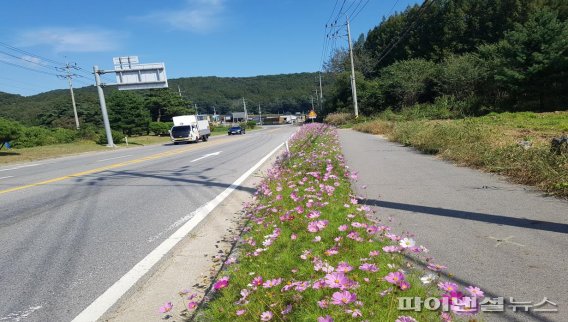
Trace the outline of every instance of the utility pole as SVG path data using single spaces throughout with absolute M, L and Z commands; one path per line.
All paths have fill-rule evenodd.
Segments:
M 322 86 L 322 82 L 321 71 L 319 74 L 319 78 L 320 94 L 320 110 L 323 110 L 323 95 Z
M 71 74 L 70 69 L 73 68 L 78 69 L 74 66 L 68 63 L 66 63 L 65 67 L 61 68 L 57 67 L 55 68 L 60 71 L 64 71 L 67 73 L 64 75 L 57 75 L 59 78 L 67 78 L 70 91 L 72 101 L 72 105 L 73 109 L 75 122 L 76 126 L 77 131 L 80 127 L 79 120 L 77 112 L 72 83 L 72 78 L 78 76 L 75 74 Z
M 347 16 L 347 23 L 348 43 L 350 56 L 351 68 L 351 81 L 352 93 L 354 108 L 354 113 L 356 118 L 358 118 L 358 105 L 357 101 L 356 84 L 354 66 L 353 53 L 351 37 L 350 30 L 349 18 Z
M 198 115 L 198 108 L 196 103 L 194 103 L 194 106 L 196 115 Z
M 177 85 L 179 97 L 183 97 L 182 96 L 181 90 L 179 85 Z
M 245 99 L 243 96 L 243 100 L 244 114 L 245 122 L 247 122 L 248 118 L 247 114 L 246 103 Z
M 93 68 L 100 104 L 100 106 L 103 118 L 103 121 L 107 138 L 107 147 L 115 147 L 113 141 L 112 134 L 109 121 L 106 107 L 106 103 L 102 86 L 100 76 L 103 72 L 98 69 L 98 66 L 94 65 Z
M 262 117 L 260 104 L 260 102 L 258 106 L 259 110 L 259 120 L 261 127 L 262 125 Z

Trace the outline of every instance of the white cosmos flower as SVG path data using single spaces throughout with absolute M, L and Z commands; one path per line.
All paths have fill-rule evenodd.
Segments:
M 421 277 L 420 280 L 421 280 L 423 284 L 429 284 L 434 281 L 437 277 L 435 274 L 428 274 L 426 275 Z
M 415 246 L 415 241 L 413 239 L 405 237 L 401 241 L 400 239 L 399 245 L 404 248 L 410 248 Z

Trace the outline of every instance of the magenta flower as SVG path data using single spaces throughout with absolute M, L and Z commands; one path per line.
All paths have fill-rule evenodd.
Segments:
M 458 285 L 454 283 L 450 282 L 440 282 L 439 284 L 438 282 L 438 287 L 442 290 L 448 292 L 457 291 L 458 289 Z
M 262 284 L 264 288 L 270 288 L 278 285 L 281 284 L 282 280 L 282 278 L 278 278 L 276 279 L 268 280 Z
M 323 309 L 327 308 L 329 304 L 327 300 L 320 300 L 322 301 L 317 301 L 318 306 Z
M 378 269 L 375 264 L 373 264 L 365 263 L 359 267 L 360 270 L 372 272 L 377 272 L 378 270 Z
M 362 316 L 362 314 L 360 310 L 358 309 L 351 310 L 349 309 L 345 311 L 345 312 L 349 314 L 353 317 L 358 317 Z
M 216 290 L 222 289 L 228 286 L 229 281 L 229 277 L 228 276 L 224 276 L 214 284 L 213 288 Z
M 246 310 L 244 309 L 240 309 L 242 310 L 237 310 L 236 313 L 237 316 L 240 316 L 246 313 Z
M 173 304 L 170 302 L 166 302 L 164 305 L 159 308 L 159 312 L 161 313 L 165 313 L 169 312 L 173 308 Z
M 436 271 L 440 271 L 446 269 L 447 267 L 442 265 L 430 263 L 426 266 L 431 270 Z
M 465 289 L 471 296 L 479 298 L 483 298 L 484 296 L 484 292 L 478 287 L 470 286 Z
M 293 233 L 292 233 L 290 237 L 292 241 L 293 240 L 296 240 L 297 238 L 297 234 Z
M 318 211 L 314 211 L 316 210 L 309 212 L 307 216 L 307 218 L 312 219 L 314 219 L 320 217 L 320 214 L 322 214 Z
M 254 286 L 259 286 L 263 284 L 263 278 L 260 276 L 256 276 L 252 281 L 251 285 L 252 284 Z
M 398 285 L 401 290 L 404 291 L 410 288 L 410 283 L 405 280 L 401 280 L 403 281 L 400 281 Z
M 192 301 L 188 303 L 188 309 L 192 310 L 196 308 L 198 305 L 199 304 L 194 301 Z
M 356 297 L 357 298 L 355 293 L 351 293 L 348 291 L 344 291 L 340 292 L 337 292 L 333 293 L 332 298 L 332 303 L 336 305 L 345 305 L 353 302 L 356 301 Z
M 353 270 L 353 267 L 351 266 L 346 262 L 341 262 L 337 265 L 336 270 L 336 271 L 340 272 L 347 273 Z
M 261 321 L 270 321 L 272 319 L 273 315 L 274 314 L 270 311 L 266 311 L 262 313 L 260 317 Z
M 393 284 L 398 285 L 399 282 L 405 279 L 405 278 L 404 274 L 398 271 L 396 272 L 392 272 L 387 275 L 384 279 L 389 283 Z
M 331 288 L 340 288 L 342 287 L 348 283 L 348 279 L 346 278 L 344 273 L 340 272 L 332 272 L 334 273 L 327 274 L 325 277 L 325 281 L 327 286 Z
M 381 253 L 377 250 L 373 250 L 375 251 L 370 251 L 369 256 L 374 257 L 379 255 Z
M 289 303 L 283 311 L 281 311 L 281 314 L 285 315 L 290 313 L 292 310 L 292 305 L 290 304 Z
M 349 226 L 348 228 L 348 225 L 347 225 L 343 224 L 345 225 L 340 225 L 338 228 L 339 231 L 344 231 L 348 230 Z
M 397 322 L 417 322 L 417 320 L 409 316 L 400 316 L 394 321 Z
M 384 252 L 390 253 L 399 252 L 400 252 L 401 248 L 398 246 L 394 246 L 390 245 L 392 246 L 385 246 L 382 248 Z
M 334 320 L 331 316 L 327 315 L 324 317 L 320 316 L 319 318 L 318 316 L 317 322 L 333 322 Z

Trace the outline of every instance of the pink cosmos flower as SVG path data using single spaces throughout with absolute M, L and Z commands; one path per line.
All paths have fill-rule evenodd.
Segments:
M 237 310 L 236 313 L 237 316 L 240 316 L 246 313 L 246 310 L 244 309 L 240 309 L 242 310 Z
M 292 241 L 293 240 L 296 240 L 297 238 L 297 234 L 293 233 L 292 233 L 290 237 Z
M 362 316 L 362 314 L 360 310 L 358 309 L 350 310 L 349 308 L 348 310 L 344 311 L 349 314 L 353 317 L 355 318 L 358 317 Z
M 411 248 L 415 246 L 415 241 L 413 239 L 405 237 L 401 241 L 400 239 L 399 245 L 403 248 Z
M 324 317 L 320 316 L 319 318 L 318 316 L 317 322 L 334 322 L 334 320 L 331 316 L 327 315 Z
M 297 206 L 295 209 L 295 210 L 298 214 L 302 214 L 304 211 L 304 210 L 302 206 Z
M 385 246 L 381 249 L 385 252 L 389 253 L 400 252 L 401 248 L 398 246 L 394 246 L 390 245 L 392 246 Z
M 188 309 L 192 310 L 196 308 L 198 305 L 199 304 L 193 301 L 192 301 L 188 303 Z
M 410 288 L 410 283 L 404 280 L 400 281 L 398 285 L 401 290 L 404 291 Z
M 312 286 L 313 289 L 320 289 L 326 286 L 326 283 L 324 279 L 320 279 L 316 281 L 315 281 Z
M 307 218 L 312 219 L 314 219 L 320 217 L 321 213 L 318 211 L 312 211 L 308 213 Z
M 373 264 L 365 263 L 358 268 L 361 270 L 371 272 L 377 272 L 378 270 L 378 269 L 375 264 Z
M 337 265 L 336 270 L 336 271 L 344 273 L 347 273 L 353 270 L 353 267 L 351 266 L 346 262 L 341 262 Z
M 270 311 L 266 311 L 262 313 L 260 317 L 261 321 L 270 321 L 272 319 L 273 315 L 274 314 Z
M 317 301 L 318 306 L 323 309 L 327 308 L 329 304 L 327 300 L 320 300 L 322 301 Z
M 400 316 L 394 321 L 397 322 L 417 322 L 417 320 L 409 316 Z
M 290 304 L 289 303 L 283 311 L 281 311 L 281 314 L 285 315 L 290 313 L 292 310 L 292 305 Z
M 438 282 L 438 287 L 442 290 L 448 292 L 457 291 L 458 289 L 458 285 L 454 283 L 450 282 L 440 282 L 439 284 Z
M 254 286 L 259 286 L 263 284 L 263 278 L 260 276 L 256 276 L 252 281 L 251 285 L 252 284 Z
M 268 280 L 262 284 L 264 288 L 270 288 L 278 285 L 281 284 L 282 280 L 282 278 L 278 278 L 276 279 Z
M 344 231 L 348 230 L 349 226 L 348 228 L 348 225 L 344 224 L 345 225 L 340 225 L 338 228 L 339 231 Z
M 442 265 L 430 263 L 426 267 L 433 271 L 440 271 L 446 269 L 447 267 Z
M 161 313 L 165 313 L 169 312 L 173 308 L 173 304 L 170 302 L 166 302 L 164 305 L 159 308 L 159 312 Z
M 332 247 L 332 248 L 325 251 L 325 255 L 330 256 L 338 254 L 338 250 L 337 246 L 336 246 Z
M 321 236 L 315 236 L 313 240 L 311 241 L 314 242 L 320 242 L 321 240 Z
M 380 252 L 377 250 L 373 250 L 375 251 L 370 251 L 369 256 L 373 257 L 375 256 L 379 256 Z
M 333 293 L 332 298 L 332 303 L 336 305 L 345 305 L 353 302 L 356 301 L 356 297 L 357 298 L 355 293 L 351 293 L 348 291 L 344 291 L 340 292 L 337 292 Z
M 394 272 L 392 272 L 387 275 L 384 279 L 389 283 L 397 285 L 401 281 L 405 279 L 405 278 L 404 274 L 398 271 Z
M 222 289 L 228 286 L 229 281 L 229 277 L 228 276 L 224 276 L 214 284 L 213 288 L 216 290 Z
M 325 277 L 325 281 L 327 286 L 331 288 L 340 288 L 342 287 L 348 283 L 348 279 L 346 278 L 344 273 L 340 272 L 332 272 L 334 273 L 327 274 Z
M 470 295 L 479 298 L 483 298 L 484 296 L 484 292 L 478 287 L 470 286 L 465 289 Z

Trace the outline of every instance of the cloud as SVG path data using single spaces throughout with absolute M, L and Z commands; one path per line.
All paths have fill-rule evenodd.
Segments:
M 220 25 L 223 12 L 225 11 L 224 0 L 185 0 L 183 8 L 157 11 L 147 15 L 134 17 L 134 19 L 152 23 L 156 23 L 168 26 L 173 29 L 201 33 L 212 31 Z
M 108 30 L 88 28 L 47 27 L 42 28 L 32 29 L 20 33 L 20 46 L 29 46 L 44 45 L 51 46 L 57 52 L 102 52 L 116 50 L 119 46 L 119 41 L 123 36 Z

